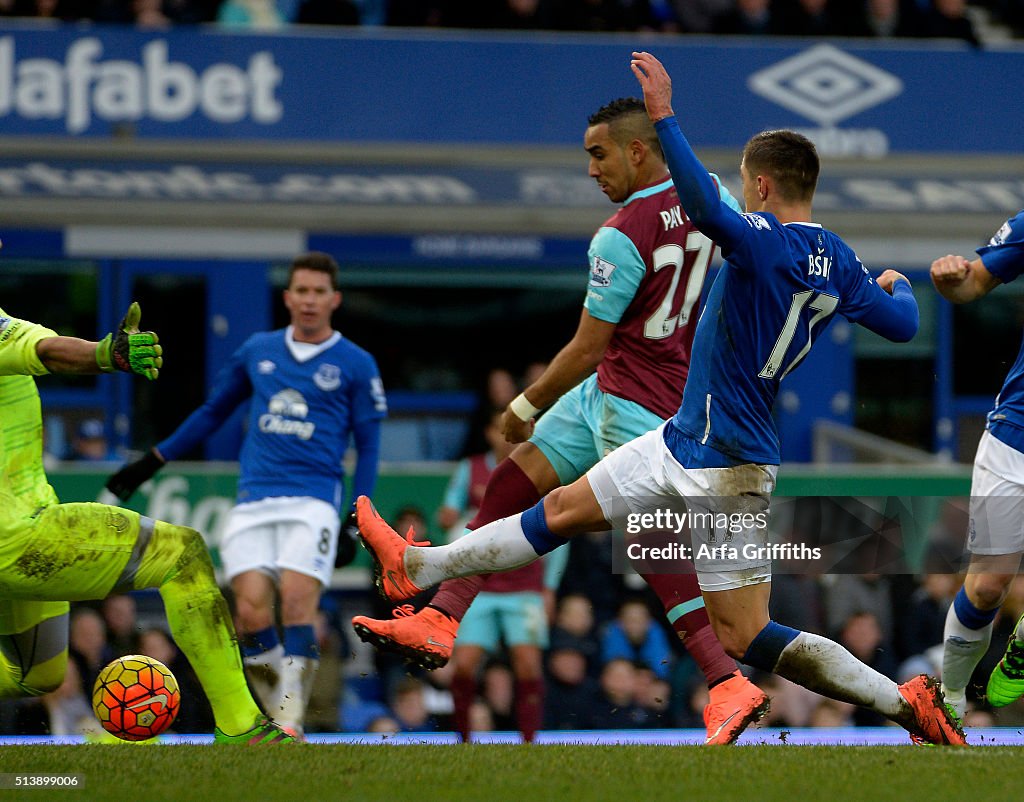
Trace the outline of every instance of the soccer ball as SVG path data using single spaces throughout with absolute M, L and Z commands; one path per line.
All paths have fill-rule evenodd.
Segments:
M 180 694 L 177 682 L 170 670 L 161 662 L 145 655 L 127 655 L 114 660 L 100 672 L 93 689 L 92 702 L 94 713 L 105 730 L 123 740 L 138 741 L 153 738 L 166 730 L 174 722 L 180 706 Z

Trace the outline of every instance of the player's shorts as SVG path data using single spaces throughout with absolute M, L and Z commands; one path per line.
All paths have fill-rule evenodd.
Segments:
M 1024 551 L 1024 454 L 1001 441 L 985 430 L 980 440 L 973 466 L 967 548 L 970 553 L 981 555 L 996 555 L 1013 554 Z
M 662 418 L 638 404 L 602 392 L 598 387 L 596 373 L 565 394 L 549 409 L 538 420 L 530 442 L 537 446 L 554 468 L 562 485 L 568 485 L 584 474 L 607 454 L 627 442 L 659 426 L 664 422 Z
M 6 534 L 0 543 L 0 634 L 23 632 L 43 621 L 68 615 L 69 601 L 103 599 L 112 591 L 130 590 L 148 538 L 140 538 L 140 521 L 145 522 L 148 531 L 152 531 L 152 522 L 132 511 L 95 503 L 68 503 L 45 507 L 33 516 L 25 518 L 22 528 L 5 526 Z
M 338 509 L 322 500 L 310 497 L 273 497 L 238 505 L 231 510 L 220 545 L 220 553 L 225 575 L 228 580 L 248 571 L 260 571 L 277 580 L 283 568 L 317 578 L 325 587 L 329 585 L 334 565 L 340 521 Z
M 506 646 L 533 645 L 543 649 L 548 646 L 548 627 L 542 594 L 534 591 L 521 591 L 505 593 L 480 592 L 461 621 L 456 645 L 480 647 L 489 652 L 495 652 L 502 641 Z
M 668 511 L 691 514 L 691 556 L 702 591 L 721 591 L 770 581 L 771 561 L 768 555 L 767 517 L 778 466 L 749 463 L 727 468 L 684 468 L 674 457 L 664 442 L 662 426 L 618 448 L 587 472 L 588 480 L 605 517 L 615 528 L 624 530 L 631 517 Z M 723 514 L 736 525 L 725 528 L 705 524 Z M 760 515 L 763 525 L 755 521 Z

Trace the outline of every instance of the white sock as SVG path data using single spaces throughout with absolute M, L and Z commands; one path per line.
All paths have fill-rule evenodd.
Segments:
M 942 689 L 946 702 L 953 706 L 962 719 L 966 706 L 966 688 L 978 663 L 985 654 L 991 641 L 993 621 L 980 629 L 970 629 L 962 623 L 956 613 L 955 605 L 951 604 L 947 613 L 943 636 Z
M 410 547 L 405 552 L 404 563 L 409 579 L 420 588 L 428 588 L 445 580 L 473 574 L 507 571 L 523 566 L 540 558 L 538 554 L 523 532 L 520 513 L 488 524 L 468 533 L 450 544 L 436 547 Z
M 777 674 L 810 690 L 834 699 L 863 706 L 891 718 L 906 711 L 907 704 L 894 681 L 860 661 L 841 645 L 824 637 L 809 632 L 802 632 L 785 647 L 774 670 Z
M 251 687 L 266 714 L 273 719 L 280 706 L 280 676 L 282 659 L 284 654 L 283 645 L 279 643 L 271 649 L 256 655 L 246 656 L 244 662 L 246 673 Z
M 280 700 L 279 713 L 274 717 L 277 724 L 302 733 L 306 709 L 319 663 L 317 659 L 292 655 L 285 655 L 281 664 Z

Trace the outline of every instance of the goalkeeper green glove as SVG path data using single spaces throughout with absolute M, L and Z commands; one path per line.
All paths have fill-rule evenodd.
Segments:
M 96 363 L 103 372 L 112 372 L 116 370 L 137 374 L 151 380 L 157 379 L 162 362 L 162 347 L 158 343 L 158 336 L 153 331 L 141 332 L 138 327 L 141 317 L 141 310 L 137 302 L 133 302 L 118 327 L 117 331 L 109 334 L 96 345 Z

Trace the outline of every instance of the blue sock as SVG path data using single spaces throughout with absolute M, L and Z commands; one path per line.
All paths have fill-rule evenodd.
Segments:
M 773 673 L 783 651 L 800 633 L 800 631 L 777 623 L 770 620 L 754 639 L 741 659 L 743 663 L 764 671 Z
M 319 650 L 316 642 L 314 629 L 313 625 L 296 625 L 284 627 L 284 655 L 289 655 L 314 659 L 319 659 Z
M 981 610 L 975 607 L 967 595 L 964 587 L 962 586 L 955 597 L 953 603 L 956 616 L 965 627 L 976 630 L 985 627 L 994 620 L 998 612 L 998 607 L 991 610 Z
M 253 633 L 243 634 L 240 639 L 241 650 L 243 657 L 252 657 L 263 653 L 272 649 L 278 645 L 279 641 L 276 627 L 272 626 Z
M 569 539 L 557 535 L 550 530 L 547 525 L 544 510 L 544 502 L 542 498 L 538 503 L 523 513 L 521 519 L 521 524 L 524 535 L 537 554 L 542 556 L 567 543 Z

